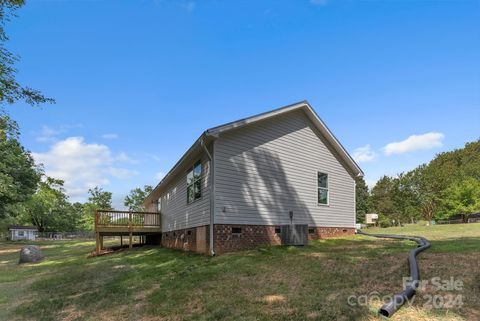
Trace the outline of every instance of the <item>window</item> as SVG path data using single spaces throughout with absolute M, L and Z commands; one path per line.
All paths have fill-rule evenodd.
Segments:
M 161 212 L 162 206 L 162 198 L 160 197 L 157 202 L 157 212 Z
M 202 165 L 200 161 L 199 160 L 187 174 L 187 203 L 189 204 L 195 201 L 196 200 L 201 198 L 201 183 Z
M 313 228 L 308 228 L 308 233 L 311 234 L 315 234 L 315 229 Z
M 281 228 L 279 227 L 275 227 L 275 234 L 281 234 Z
M 328 178 L 328 174 L 320 172 L 318 172 L 318 204 L 328 205 L 329 201 L 329 193 Z
M 242 232 L 242 228 L 238 227 L 232 227 L 232 234 L 241 234 Z
M 18 231 L 17 233 L 19 237 L 24 237 L 24 231 Z

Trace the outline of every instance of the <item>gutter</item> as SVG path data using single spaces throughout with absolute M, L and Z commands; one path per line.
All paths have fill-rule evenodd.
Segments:
M 405 286 L 404 290 L 394 295 L 390 302 L 386 303 L 379 309 L 378 313 L 383 316 L 390 317 L 414 296 L 419 285 L 420 274 L 417 261 L 416 260 L 416 255 L 429 248 L 430 244 L 428 240 L 422 237 L 398 235 L 380 234 L 371 234 L 365 233 L 360 230 L 357 230 L 357 234 L 381 238 L 403 239 L 413 241 L 417 243 L 418 247 L 410 251 L 408 257 L 410 276 L 410 280 Z
M 210 164 L 210 213 L 209 236 L 209 252 L 211 256 L 215 256 L 214 243 L 214 239 L 213 235 L 214 231 L 214 221 L 215 199 L 214 176 L 214 160 L 212 156 L 208 150 L 204 141 L 203 135 L 200 139 L 200 143 L 208 157 Z

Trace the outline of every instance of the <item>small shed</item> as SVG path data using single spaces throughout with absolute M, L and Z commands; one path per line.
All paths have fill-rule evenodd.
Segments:
M 378 221 L 378 214 L 374 213 L 367 213 L 369 214 L 365 214 L 365 222 L 367 225 L 370 224 L 376 224 Z
M 35 240 L 37 231 L 39 230 L 37 228 L 33 226 L 28 226 L 13 225 L 9 226 L 9 236 L 10 240 L 14 241 L 19 240 Z

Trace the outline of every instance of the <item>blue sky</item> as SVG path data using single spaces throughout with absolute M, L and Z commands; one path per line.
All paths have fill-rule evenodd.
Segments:
M 156 184 L 201 133 L 206 128 L 302 100 L 307 99 L 350 153 L 355 155 L 370 184 L 384 174 L 392 175 L 415 167 L 431 159 L 436 153 L 457 148 L 480 137 L 480 3 L 476 1 L 337 1 L 333 0 L 257 1 L 185 1 L 181 0 L 107 1 L 37 1 L 31 0 L 6 27 L 10 37 L 9 48 L 21 56 L 19 80 L 56 99 L 57 104 L 34 109 L 19 103 L 7 109 L 20 124 L 23 142 L 45 166 L 49 174 L 66 179 L 67 189 L 73 200 L 83 200 L 87 187 L 99 184 L 113 193 L 116 207 L 129 189 L 145 184 Z

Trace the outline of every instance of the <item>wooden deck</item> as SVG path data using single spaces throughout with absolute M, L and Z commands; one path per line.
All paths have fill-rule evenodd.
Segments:
M 161 218 L 160 213 L 154 212 L 134 212 L 126 211 L 104 210 L 97 210 L 95 214 L 96 251 L 98 255 L 103 250 L 103 236 L 121 236 L 121 241 L 123 245 L 123 236 L 129 236 L 129 248 L 132 248 L 133 240 L 133 236 L 140 236 L 140 238 L 144 243 L 147 235 L 157 235 L 161 234 Z

